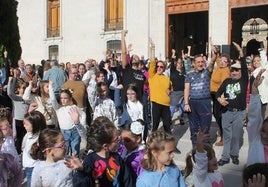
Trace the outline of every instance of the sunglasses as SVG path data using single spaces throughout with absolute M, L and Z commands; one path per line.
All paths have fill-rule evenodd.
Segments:
M 164 69 L 164 66 L 160 66 L 158 65 L 155 67 L 159 68 Z
M 49 149 L 57 149 L 55 148 L 65 149 L 66 147 L 66 142 L 64 141 L 62 142 L 58 145 L 52 146 L 54 147 L 49 147 L 43 150 L 42 152 L 44 152 L 48 150 Z
M 230 71 L 232 72 L 236 71 L 237 72 L 242 69 L 238 68 L 231 68 Z

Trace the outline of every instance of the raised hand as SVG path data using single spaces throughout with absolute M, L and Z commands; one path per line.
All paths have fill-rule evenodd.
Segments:
M 71 107 L 68 113 L 69 113 L 69 114 L 71 118 L 74 122 L 74 124 L 77 124 L 81 121 L 79 119 L 80 115 L 76 107 Z
M 267 69 L 261 69 L 254 80 L 252 86 L 252 94 L 254 95 L 258 94 L 258 87 L 262 82 L 264 78 L 262 75 L 266 70 Z
M 76 154 L 73 154 L 71 158 L 64 158 L 64 164 L 69 168 L 72 170 L 82 170 L 83 168 L 83 166 L 79 158 L 74 155 Z
M 265 176 L 260 174 L 259 172 L 257 175 L 253 175 L 253 179 L 248 179 L 248 187 L 265 187 L 266 180 Z

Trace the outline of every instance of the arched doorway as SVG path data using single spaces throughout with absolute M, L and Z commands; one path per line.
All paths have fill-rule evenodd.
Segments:
M 260 48 L 260 42 L 259 42 L 255 39 L 250 40 L 247 44 L 246 47 L 247 56 L 254 55 L 260 54 L 259 53 L 258 49 Z
M 249 56 L 253 54 L 254 55 L 259 54 L 259 53 L 258 49 L 263 47 L 267 54 L 267 42 L 268 30 L 268 26 L 266 22 L 263 19 L 259 18 L 251 18 L 245 22 L 242 28 L 242 46 L 245 50 L 247 55 Z

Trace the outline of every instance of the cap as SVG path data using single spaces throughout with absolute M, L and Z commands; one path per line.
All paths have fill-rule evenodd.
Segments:
M 232 63 L 231 68 L 233 68 L 241 69 L 241 64 L 238 62 L 237 62 L 233 64 Z

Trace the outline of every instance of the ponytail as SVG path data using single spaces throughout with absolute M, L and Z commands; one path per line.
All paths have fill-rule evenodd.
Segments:
M 35 142 L 32 146 L 30 152 L 31 157 L 35 160 L 45 160 L 45 158 L 44 154 L 41 149 L 37 142 Z
M 186 158 L 186 162 L 185 173 L 184 175 L 186 179 L 190 174 L 191 174 L 193 170 L 193 166 L 192 157 L 191 153 L 188 153 Z

